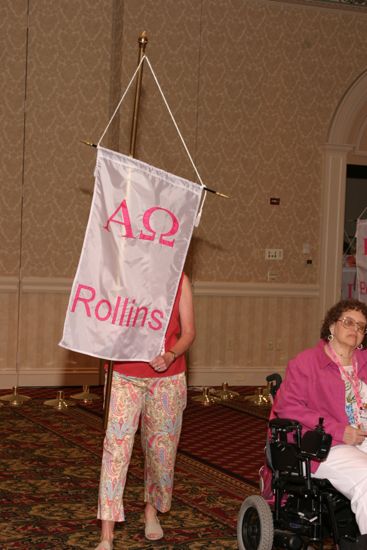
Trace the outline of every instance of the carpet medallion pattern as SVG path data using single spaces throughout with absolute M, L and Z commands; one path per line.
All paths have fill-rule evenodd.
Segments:
M 98 542 L 98 523 L 95 517 L 103 436 L 101 417 L 77 407 L 72 407 L 66 412 L 59 412 L 44 406 L 42 399 L 32 399 L 18 409 L 5 406 L 0 409 L 0 417 L 2 428 L 2 442 L 0 452 L 0 550 L 27 550 L 36 549 L 61 550 L 69 548 L 82 549 L 93 549 Z M 240 506 L 245 496 L 259 492 L 254 484 L 247 483 L 239 476 L 229 476 L 224 469 L 216 468 L 186 453 L 178 452 L 173 503 L 171 512 L 160 517 L 165 533 L 165 539 L 151 544 L 145 540 L 143 534 L 143 460 L 138 437 L 126 486 L 125 502 L 127 521 L 117 526 L 114 550 L 127 549 L 163 548 L 200 549 L 236 549 L 236 518 Z

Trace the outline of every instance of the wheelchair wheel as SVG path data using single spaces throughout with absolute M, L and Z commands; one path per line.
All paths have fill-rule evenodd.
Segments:
M 260 496 L 250 496 L 244 500 L 238 515 L 237 530 L 237 538 L 239 550 L 271 550 L 273 546 L 274 530 L 272 512 L 267 502 Z

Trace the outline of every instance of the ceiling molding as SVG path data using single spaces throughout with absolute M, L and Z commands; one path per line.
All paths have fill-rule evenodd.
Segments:
M 363 11 L 367 13 L 367 0 L 269 0 L 274 2 L 290 4 L 298 4 L 306 6 L 315 7 L 319 7 L 335 9 L 344 10 L 354 10 Z

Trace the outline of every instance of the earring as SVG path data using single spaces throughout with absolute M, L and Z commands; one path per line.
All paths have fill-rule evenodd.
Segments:
M 330 343 L 334 338 L 334 336 L 331 332 L 327 338 Z
M 361 342 L 361 344 L 357 346 L 358 351 L 359 350 L 362 350 L 363 349 L 363 345 Z

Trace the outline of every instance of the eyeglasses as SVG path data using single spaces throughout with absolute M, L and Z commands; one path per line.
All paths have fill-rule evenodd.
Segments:
M 350 317 L 342 317 L 344 318 L 337 320 L 346 328 L 352 328 L 357 329 L 357 331 L 365 335 L 367 331 L 367 327 L 366 323 L 363 323 L 356 321 Z

